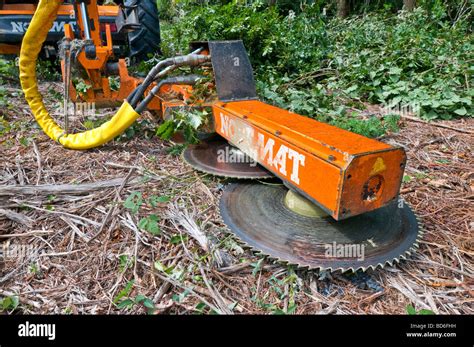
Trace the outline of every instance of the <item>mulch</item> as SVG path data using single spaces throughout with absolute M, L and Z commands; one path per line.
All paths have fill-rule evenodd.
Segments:
M 231 235 L 219 216 L 218 201 L 225 181 L 192 170 L 179 157 L 168 154 L 172 144 L 137 134 L 130 140 L 115 141 L 97 149 L 82 152 L 66 150 L 45 136 L 37 126 L 16 85 L 9 87 L 12 108 L 0 111 L 11 127 L 0 139 L 0 241 L 4 255 L 0 268 L 0 297 L 17 296 L 20 303 L 15 312 L 28 313 L 112 313 L 151 314 L 225 313 L 370 314 L 407 314 L 407 305 L 441 314 L 474 314 L 474 259 L 473 214 L 474 162 L 472 154 L 474 119 L 464 119 L 428 124 L 402 118 L 400 131 L 383 137 L 383 141 L 406 148 L 408 160 L 401 194 L 422 220 L 425 232 L 416 254 L 396 265 L 363 273 L 345 274 L 310 271 L 272 262 L 246 249 Z M 152 216 L 161 230 L 157 235 L 146 231 L 144 219 Z M 61 89 L 57 83 L 43 83 L 42 88 L 46 96 L 49 88 Z

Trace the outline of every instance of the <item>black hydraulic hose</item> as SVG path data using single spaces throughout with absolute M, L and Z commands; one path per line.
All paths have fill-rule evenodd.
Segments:
M 129 95 L 126 99 L 129 104 L 131 104 L 131 102 L 134 96 L 135 96 L 139 89 L 139 87 L 136 87 Z
M 145 110 L 148 105 L 151 101 L 157 94 L 162 86 L 166 84 L 192 85 L 194 85 L 198 80 L 203 77 L 199 75 L 188 75 L 186 76 L 178 76 L 172 77 L 162 80 L 155 86 L 141 103 L 135 109 L 136 113 L 140 113 Z
M 139 87 L 137 94 L 135 94 L 130 102 L 131 106 L 135 108 L 141 98 L 146 90 L 151 84 L 155 79 L 156 75 L 160 72 L 161 69 L 166 68 L 173 65 L 177 67 L 185 65 L 194 66 L 198 65 L 205 62 L 210 61 L 210 56 L 196 54 L 202 51 L 202 48 L 200 48 L 187 55 L 170 58 L 168 58 L 157 63 L 148 74 L 143 82 Z

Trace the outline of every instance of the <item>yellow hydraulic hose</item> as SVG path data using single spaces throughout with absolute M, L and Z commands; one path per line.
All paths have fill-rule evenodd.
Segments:
M 121 107 L 111 120 L 97 128 L 80 133 L 72 134 L 65 134 L 64 130 L 57 124 L 46 109 L 41 95 L 38 88 L 36 76 L 36 63 L 43 44 L 53 23 L 56 18 L 59 7 L 63 1 L 61 0 L 41 0 L 34 15 L 23 40 L 20 55 L 20 78 L 22 87 L 27 101 L 38 123 L 47 135 L 67 148 L 80 150 L 92 148 L 99 146 L 113 139 L 125 131 L 139 116 L 126 100 Z

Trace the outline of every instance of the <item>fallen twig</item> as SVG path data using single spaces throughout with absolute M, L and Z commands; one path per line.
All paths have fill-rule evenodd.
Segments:
M 66 194 L 81 194 L 88 193 L 92 191 L 104 189 L 119 186 L 121 186 L 125 180 L 125 178 L 117 178 L 109 180 L 80 184 L 42 185 L 28 185 L 16 186 L 12 185 L 6 186 L 0 186 L 0 196 L 35 195 L 43 195 Z M 133 180 L 126 183 L 130 185 L 137 183 L 137 181 Z
M 429 122 L 423 120 L 415 117 L 404 115 L 400 117 L 409 121 L 420 123 L 432 126 L 446 129 L 467 134 L 474 134 L 474 132 L 467 130 L 459 128 L 456 128 L 439 123 Z

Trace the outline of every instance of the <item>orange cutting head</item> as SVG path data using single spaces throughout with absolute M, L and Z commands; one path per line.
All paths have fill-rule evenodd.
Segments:
M 397 199 L 404 170 L 406 158 L 404 150 L 288 111 L 278 108 L 257 100 L 251 65 L 244 47 L 241 41 L 216 41 L 202 44 L 211 55 L 218 100 L 210 104 L 213 110 L 213 123 L 218 134 L 282 180 L 290 188 L 315 203 L 337 220 L 341 220 L 380 208 Z M 163 115 L 172 105 L 162 99 Z
M 403 174 L 406 158 L 404 150 L 306 117 L 301 116 L 255 100 L 214 104 L 214 119 L 217 132 L 232 144 L 246 153 L 267 169 L 283 180 L 285 184 L 317 204 L 337 220 L 343 219 L 373 210 L 383 206 L 397 198 Z

